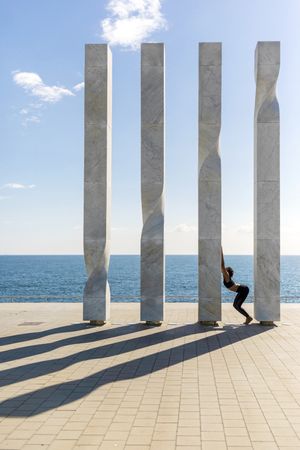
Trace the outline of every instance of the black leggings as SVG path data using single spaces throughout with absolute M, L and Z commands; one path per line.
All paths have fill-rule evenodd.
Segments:
M 249 317 L 249 315 L 242 307 L 243 302 L 244 302 L 248 295 L 249 291 L 249 290 L 248 286 L 245 285 L 241 285 L 238 287 L 237 294 L 234 300 L 233 307 L 239 312 L 246 317 Z

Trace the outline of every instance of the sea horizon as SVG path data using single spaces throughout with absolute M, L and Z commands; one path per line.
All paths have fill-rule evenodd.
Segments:
M 0 255 L 0 302 L 82 302 L 83 290 L 87 278 L 85 269 L 84 256 L 79 254 L 53 255 L 42 254 L 26 255 L 11 255 Z M 167 302 L 198 302 L 198 254 L 166 254 L 165 259 L 165 298 Z M 113 302 L 121 302 L 140 301 L 140 255 L 136 254 L 110 254 L 108 279 L 111 291 L 111 298 Z M 300 302 L 300 255 L 281 255 L 281 302 L 296 303 Z M 233 279 L 238 283 L 249 285 L 250 291 L 247 302 L 253 302 L 253 255 L 225 255 L 225 264 L 232 266 L 235 272 Z M 233 302 L 234 295 L 222 285 L 222 302 Z M 222 279 L 220 270 L 220 284 Z
M 2 253 L 4 254 L 0 254 L 0 258 L 2 256 L 82 256 L 83 258 L 84 254 L 82 253 L 54 253 L 56 254 L 40 253 L 42 254 L 36 253 L 31 254 L 29 253 L 24 254 L 22 253 L 12 253 L 6 254 Z M 165 256 L 198 256 L 198 253 L 166 253 Z M 138 253 L 111 253 L 110 256 L 140 256 L 140 254 Z M 224 256 L 253 256 L 253 253 L 238 253 L 240 254 L 234 253 L 224 253 Z M 282 254 L 279 256 L 300 256 L 300 254 Z

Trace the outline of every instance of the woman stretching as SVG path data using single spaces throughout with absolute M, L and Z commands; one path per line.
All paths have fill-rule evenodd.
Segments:
M 233 307 L 239 312 L 246 317 L 244 324 L 248 325 L 253 319 L 242 307 L 243 303 L 248 296 L 249 290 L 248 286 L 244 285 L 236 284 L 232 279 L 234 272 L 231 267 L 225 267 L 223 251 L 221 247 L 221 268 L 223 276 L 223 280 L 224 286 L 233 292 L 238 292 L 234 300 Z

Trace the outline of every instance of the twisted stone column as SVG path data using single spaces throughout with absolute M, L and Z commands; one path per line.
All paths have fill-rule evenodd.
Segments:
M 147 44 L 141 44 L 141 184 L 142 206 L 143 226 L 141 238 L 141 320 L 151 324 L 159 324 L 164 318 L 164 194 L 164 62 L 164 44 Z
M 254 171 L 255 175 L 254 186 L 254 310 L 255 318 L 263 324 L 268 324 L 276 320 L 280 320 L 280 193 L 279 162 L 279 150 L 280 144 L 279 140 L 280 124 L 279 106 L 276 96 L 276 86 L 280 65 L 280 42 L 258 42 L 255 54 L 256 95 L 255 110 L 255 140 Z
M 198 265 L 199 287 L 198 291 L 199 297 L 199 321 L 205 324 L 214 324 L 221 319 L 221 276 L 220 272 L 221 262 L 221 168 L 219 144 L 219 140 L 221 125 L 221 66 L 222 50 L 221 43 L 199 43 L 199 120 L 198 124 L 199 130 L 198 182 Z
M 110 253 L 110 225 L 111 203 L 111 135 L 112 113 L 112 60 L 111 51 L 105 43 L 95 45 L 86 45 L 85 52 L 85 134 L 84 145 L 85 149 L 84 168 L 84 255 L 88 279 L 84 289 L 83 304 L 83 320 L 89 320 L 94 324 L 103 324 L 110 317 L 110 291 L 107 278 Z

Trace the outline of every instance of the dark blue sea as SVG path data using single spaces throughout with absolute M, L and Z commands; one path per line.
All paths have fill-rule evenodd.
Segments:
M 0 302 L 82 302 L 82 293 L 86 278 L 83 256 L 0 256 Z M 197 255 L 177 256 L 171 255 L 166 257 L 166 301 L 181 302 L 185 301 L 192 302 L 197 301 Z M 140 273 L 140 257 L 135 255 L 114 255 L 110 257 L 109 280 L 111 289 L 112 301 L 139 301 Z M 281 302 L 300 302 L 300 256 L 281 256 Z M 226 265 L 232 266 L 235 271 L 234 280 L 239 283 L 246 284 L 250 287 L 250 293 L 247 301 L 253 301 L 253 256 L 235 256 L 225 256 Z M 222 287 L 222 301 L 229 302 L 233 300 L 233 295 Z

